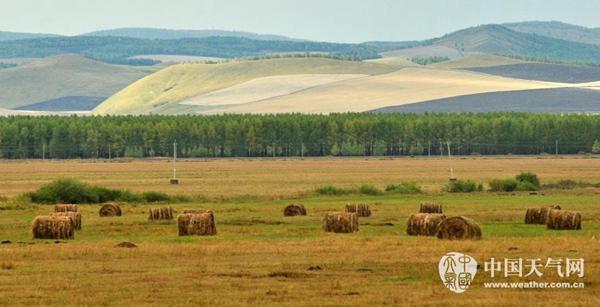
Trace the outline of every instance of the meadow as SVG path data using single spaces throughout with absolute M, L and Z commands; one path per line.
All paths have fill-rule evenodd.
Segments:
M 100 161 L 2 161 L 0 171 L 0 239 L 12 242 L 0 245 L 0 295 L 3 304 L 76 305 L 311 305 L 339 306 L 390 305 L 586 305 L 591 306 L 600 304 L 600 265 L 598 259 L 600 226 L 599 189 L 547 190 L 531 195 L 527 192 L 503 193 L 483 192 L 464 194 L 444 193 L 441 188 L 447 181 L 447 161 L 440 159 L 345 159 L 323 158 L 300 160 L 239 159 L 191 160 L 178 164 L 180 186 L 168 186 L 171 164 L 166 160 Z M 122 204 L 123 217 L 102 218 L 98 216 L 99 205 L 79 205 L 83 215 L 83 228 L 72 241 L 32 240 L 29 229 L 33 217 L 51 212 L 53 206 L 26 203 L 18 199 L 18 195 L 36 188 L 62 175 L 105 186 L 142 191 L 160 191 L 191 196 L 192 202 L 169 204 L 177 211 L 196 208 L 215 210 L 217 235 L 213 237 L 178 237 L 175 221 L 153 222 L 147 220 L 148 209 L 167 204 Z M 458 295 L 447 290 L 439 279 L 437 266 L 440 257 L 451 251 L 460 251 L 475 257 L 481 264 L 490 258 L 585 258 L 584 279 L 562 279 L 550 273 L 537 281 L 585 281 L 585 289 L 521 290 L 484 289 L 483 282 L 515 280 L 491 277 L 481 268 L 468 292 Z M 486 183 L 493 178 L 511 177 L 522 171 L 535 171 L 545 184 L 565 178 L 600 183 L 600 158 L 562 156 L 555 157 L 459 157 L 453 164 L 457 177 Z M 410 237 L 404 232 L 408 215 L 417 212 L 420 202 L 440 202 L 448 216 L 462 215 L 477 221 L 483 230 L 483 239 L 478 241 L 444 241 L 431 237 Z M 540 225 L 525 225 L 523 221 L 526 208 L 560 203 L 563 209 L 579 211 L 583 217 L 583 229 L 579 231 L 551 231 Z M 359 219 L 360 231 L 350 234 L 332 234 L 321 231 L 321 219 L 326 212 L 339 211 L 349 202 L 369 203 L 373 212 L 371 217 Z M 348 188 L 367 183 L 383 189 L 387 184 L 410 181 L 419 183 L 425 192 L 415 195 L 387 194 L 378 196 L 356 195 L 324 196 L 312 192 L 316 187 L 327 184 Z M 308 216 L 283 217 L 283 206 L 298 202 L 306 205 Z M 134 241 L 138 248 L 126 249 L 113 247 L 121 241 Z

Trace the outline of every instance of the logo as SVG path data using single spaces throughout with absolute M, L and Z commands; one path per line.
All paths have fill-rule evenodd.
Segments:
M 441 257 L 439 264 L 439 271 L 440 277 L 446 287 L 450 290 L 456 293 L 464 293 L 469 287 L 477 272 L 477 262 L 472 256 L 457 252 L 451 252 Z

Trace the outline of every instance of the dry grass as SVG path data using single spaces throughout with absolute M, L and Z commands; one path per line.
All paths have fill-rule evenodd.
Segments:
M 418 182 L 426 192 L 439 192 L 448 181 L 447 160 L 436 158 L 399 158 L 395 159 L 379 158 L 349 158 L 345 159 L 316 158 L 303 160 L 295 159 L 282 160 L 260 159 L 217 159 L 178 163 L 178 174 L 182 183 L 178 185 L 168 185 L 173 166 L 166 160 L 140 160 L 124 163 L 107 163 L 103 161 L 0 161 L 0 195 L 10 197 L 34 190 L 60 176 L 68 176 L 91 183 L 116 188 L 124 188 L 139 192 L 151 190 L 193 196 L 200 195 L 211 199 L 244 197 L 248 196 L 270 199 L 296 196 L 317 187 L 330 184 L 342 188 L 350 188 L 365 184 L 373 185 L 382 188 L 391 183 L 402 181 Z M 486 182 L 493 178 L 512 177 L 523 171 L 531 171 L 537 173 L 544 183 L 570 178 L 590 182 L 600 182 L 600 159 L 568 156 L 557 159 L 550 157 L 457 157 L 453 164 L 457 176 L 462 179 L 471 179 L 477 182 Z
M 600 304 L 600 267 L 594 259 L 599 253 L 600 214 L 595 195 L 516 196 L 487 194 L 470 196 L 458 195 L 432 196 L 392 196 L 377 200 L 369 225 L 361 224 L 359 233 L 341 235 L 324 233 L 320 228 L 323 215 L 350 201 L 372 201 L 373 198 L 339 198 L 305 199 L 308 216 L 287 219 L 281 215 L 281 208 L 290 201 L 269 201 L 246 204 L 232 203 L 180 204 L 173 207 L 178 211 L 194 207 L 215 208 L 219 233 L 210 237 L 177 237 L 177 224 L 147 223 L 147 206 L 123 205 L 124 216 L 113 219 L 99 218 L 96 206 L 79 206 L 87 226 L 68 244 L 31 244 L 28 225 L 33 217 L 52 210 L 52 206 L 37 206 L 25 209 L 0 210 L 0 239 L 9 239 L 14 243 L 0 245 L 0 254 L 12 267 L 0 273 L 0 292 L 7 303 L 25 305 L 61 305 L 66 301 L 74 305 L 179 305 L 200 304 L 223 305 L 343 305 L 354 306 L 377 305 L 445 305 L 496 305 L 499 296 L 503 297 L 502 304 L 517 305 L 528 301 L 589 305 Z M 582 290 L 485 290 L 482 282 L 491 281 L 489 275 L 480 271 L 465 296 L 453 294 L 442 285 L 437 272 L 437 262 L 447 251 L 463 251 L 480 261 L 494 257 L 498 258 L 565 257 L 586 259 L 586 288 Z M 447 214 L 463 214 L 479 221 L 486 236 L 480 241 L 443 241 L 433 237 L 411 237 L 404 233 L 405 220 L 425 201 L 443 203 Z M 523 225 L 523 210 L 528 206 L 560 202 L 564 209 L 580 211 L 585 218 L 585 228 L 580 231 L 551 231 L 540 225 Z M 139 246 L 134 249 L 114 248 L 115 244 L 128 240 Z M 541 281 L 558 281 L 558 277 L 552 276 Z M 248 223 L 228 223 L 232 221 L 252 221 Z
M 566 84 L 513 79 L 463 71 L 441 70 L 426 68 L 409 68 L 386 74 L 338 82 L 305 90 L 297 93 L 256 102 L 237 106 L 223 107 L 202 112 L 207 114 L 224 113 L 287 113 L 291 112 L 312 113 L 353 112 L 362 112 L 390 106 L 400 105 L 464 95 L 493 92 L 564 87 Z
M 218 106 L 236 105 L 264 100 L 280 96 L 287 95 L 310 88 L 336 82 L 368 76 L 367 75 L 355 74 L 301 74 L 299 75 L 289 75 L 273 76 L 254 79 L 246 82 L 191 98 L 185 100 L 179 103 L 186 105 L 205 106 L 220 107 Z

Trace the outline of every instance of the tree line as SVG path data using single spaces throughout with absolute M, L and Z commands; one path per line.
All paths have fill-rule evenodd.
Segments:
M 568 115 L 511 113 L 462 114 L 349 114 L 309 115 L 294 114 L 276 115 L 162 116 L 158 115 L 144 116 L 68 117 L 0 117 L 0 159 L 37 159 L 46 158 L 59 159 L 82 158 L 149 157 L 171 156 L 176 141 L 178 156 L 185 157 L 361 156 L 403 156 L 447 154 L 449 148 L 454 155 L 539 154 L 566 154 L 589 153 L 600 148 L 600 115 Z

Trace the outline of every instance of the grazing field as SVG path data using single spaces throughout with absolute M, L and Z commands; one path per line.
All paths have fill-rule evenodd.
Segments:
M 205 195 L 208 199 L 170 205 L 180 214 L 185 209 L 213 209 L 216 219 L 217 235 L 209 237 L 178 237 L 175 221 L 148 221 L 149 210 L 165 204 L 122 204 L 122 216 L 99 218 L 99 205 L 79 205 L 83 217 L 82 228 L 72 241 L 32 240 L 29 228 L 34 217 L 50 213 L 54 206 L 27 204 L 11 198 L 0 202 L 0 240 L 11 242 L 0 246 L 0 294 L 4 303 L 30 305 L 166 305 L 183 304 L 206 305 L 405 305 L 409 304 L 495 305 L 502 296 L 502 304 L 513 305 L 525 302 L 551 302 L 558 304 L 598 305 L 600 301 L 600 265 L 595 257 L 599 252 L 600 214 L 597 189 L 591 188 L 566 191 L 551 190 L 539 195 L 501 193 L 445 194 L 438 189 L 445 183 L 447 161 L 441 159 L 326 159 L 302 160 L 219 160 L 184 162 L 179 164 L 181 185 L 167 185 L 170 164 L 166 161 L 137 161 L 118 163 L 79 161 L 42 162 L 2 162 L 0 195 L 12 196 L 33 189 L 59 176 L 75 177 L 91 183 L 143 191 L 151 190 Z M 482 283 L 495 280 L 480 268 L 470 289 L 461 296 L 448 291 L 438 277 L 439 258 L 450 251 L 466 252 L 482 263 L 490 258 L 585 258 L 585 279 L 561 279 L 552 273 L 534 281 L 585 281 L 586 289 L 518 290 L 485 289 Z M 457 158 L 454 165 L 458 177 L 480 181 L 508 177 L 525 170 L 536 171 L 544 183 L 569 178 L 591 182 L 600 182 L 600 159 L 578 157 L 542 158 L 469 158 Z M 411 214 L 418 212 L 420 202 L 441 203 L 447 216 L 461 215 L 471 218 L 481 225 L 483 239 L 479 241 L 442 241 L 432 237 L 412 237 L 405 234 L 406 221 Z M 317 185 L 330 184 L 345 187 L 366 183 L 379 186 L 400 181 L 415 181 L 426 185 L 425 193 L 417 195 L 386 194 L 381 196 L 321 196 L 306 192 Z M 540 225 L 523 224 L 526 208 L 560 204 L 563 210 L 575 210 L 583 215 L 583 231 L 551 231 Z M 351 234 L 324 233 L 320 222 L 326 212 L 342 211 L 348 202 L 371 204 L 372 217 L 359 217 L 359 231 Z M 307 216 L 283 217 L 283 208 L 291 203 L 304 203 Z M 135 243 L 139 247 L 130 249 L 114 247 L 123 240 Z
M 305 74 L 362 74 L 373 75 L 391 72 L 395 69 L 391 66 L 374 63 L 368 63 L 320 58 L 283 58 L 252 61 L 242 60 L 216 64 L 180 64 L 171 66 L 130 85 L 101 104 L 94 110 L 94 114 L 113 114 L 146 113 L 157 110 L 161 107 L 182 101 L 188 98 L 197 96 L 246 82 L 258 78 L 282 75 Z
M 465 57 L 433 64 L 430 66 L 440 69 L 466 69 L 476 67 L 491 67 L 495 66 L 523 63 L 524 61 L 507 57 L 497 55 L 487 54 L 473 54 Z
M 377 113 L 395 113 L 399 112 L 412 113 L 441 112 L 501 112 L 508 110 L 519 112 L 559 113 L 570 112 L 593 113 L 600 112 L 600 90 L 589 88 L 564 88 L 529 90 L 497 92 L 467 95 L 446 98 L 383 108 L 373 111 Z
M 364 77 L 368 75 L 354 74 L 301 74 L 299 75 L 284 75 L 259 78 L 220 90 L 215 91 L 187 99 L 181 102 L 181 104 L 188 105 L 216 107 L 226 105 L 234 105 L 254 102 L 294 93 L 314 87 L 341 81 Z
M 0 196 L 13 197 L 25 192 L 33 190 L 59 177 L 69 177 L 112 188 L 126 188 L 135 191 L 155 190 L 191 196 L 199 195 L 211 199 L 216 199 L 251 196 L 255 198 L 269 199 L 297 197 L 320 186 L 329 184 L 345 188 L 366 184 L 371 184 L 383 189 L 386 185 L 403 181 L 416 181 L 429 192 L 438 193 L 447 182 L 448 174 L 448 163 L 446 159 L 430 158 L 314 158 L 301 160 L 296 158 L 286 159 L 205 159 L 178 161 L 177 168 L 182 184 L 175 186 L 168 185 L 168 180 L 172 175 L 172 163 L 167 160 L 132 160 L 128 162 L 115 160 L 111 163 L 105 160 L 45 161 L 3 161 L 0 170 Z M 568 178 L 592 182 L 600 182 L 600 158 L 561 156 L 558 160 L 553 157 L 457 157 L 453 163 L 457 177 L 486 183 L 491 178 L 511 177 L 522 171 L 533 171 L 541 177 L 543 183 L 553 182 Z
M 410 67 L 401 69 L 393 73 L 343 81 L 316 87 L 292 94 L 241 105 L 210 110 L 202 113 L 210 114 L 219 113 L 279 113 L 300 112 L 305 113 L 362 112 L 393 105 L 398 105 L 463 95 L 490 92 L 548 88 L 564 86 L 560 84 L 544 82 L 520 80 L 462 71 L 440 70 L 425 68 L 414 68 Z
M 108 64 L 89 59 L 78 55 L 59 55 L 38 60 L 19 66 L 0 71 L 0 83 L 2 87 L 0 94 L 0 108 L 12 109 L 50 100 L 73 96 L 109 97 L 133 82 L 156 70 L 152 67 L 138 68 Z M 82 110 L 87 104 L 83 100 L 83 107 L 76 110 Z
M 583 83 L 596 81 L 600 81 L 600 67 L 569 65 L 556 64 L 534 63 L 521 63 L 517 64 L 504 65 L 489 67 L 482 67 L 468 68 L 469 70 L 488 74 L 520 79 L 568 83 Z

